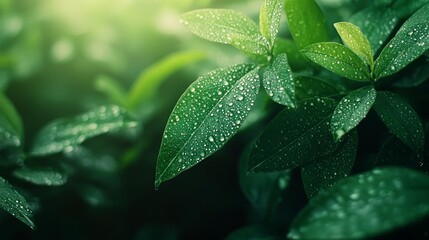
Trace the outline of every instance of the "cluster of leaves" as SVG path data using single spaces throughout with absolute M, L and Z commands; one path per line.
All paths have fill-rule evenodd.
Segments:
M 329 42 L 330 36 L 323 12 L 314 0 L 264 0 L 259 17 L 259 27 L 253 20 L 238 12 L 226 9 L 204 9 L 188 12 L 182 16 L 183 23 L 197 36 L 218 43 L 229 44 L 244 52 L 257 61 L 253 64 L 241 64 L 215 70 L 200 77 L 189 87 L 178 101 L 168 121 L 163 138 L 157 164 L 155 187 L 194 166 L 224 146 L 239 130 L 254 106 L 262 84 L 268 97 L 285 107 L 266 127 L 253 146 L 241 178 L 253 178 L 243 188 L 262 189 L 258 186 L 269 182 L 283 189 L 287 188 L 290 169 L 299 169 L 306 194 L 310 201 L 295 218 L 288 232 L 289 238 L 342 238 L 374 236 L 405 225 L 428 216 L 429 178 L 421 173 L 426 165 L 428 150 L 425 146 L 425 131 L 419 116 L 410 104 L 399 95 L 393 92 L 391 86 L 414 86 L 428 79 L 428 72 L 420 71 L 410 80 L 398 73 L 411 64 L 412 70 L 427 68 L 427 61 L 417 66 L 412 65 L 429 50 L 429 5 L 423 0 L 405 9 L 399 2 L 374 1 L 373 5 L 354 15 L 349 22 L 340 22 L 333 24 L 344 44 Z M 393 137 L 382 147 L 373 170 L 350 176 L 355 162 L 358 145 L 357 126 L 365 119 L 373 108 Z M 231 235 L 231 239 L 253 236 L 270 236 L 262 227 L 246 228 Z M 277 37 L 282 14 L 285 9 L 292 40 Z M 406 149 L 406 154 L 413 157 L 405 164 L 392 151 L 404 152 L 399 149 Z M 399 20 L 412 14 L 397 31 L 393 34 Z M 403 166 L 377 168 L 385 163 Z M 273 201 L 264 199 L 265 205 Z M 416 170 L 405 169 L 412 165 Z M 325 68 L 320 69 L 311 63 Z

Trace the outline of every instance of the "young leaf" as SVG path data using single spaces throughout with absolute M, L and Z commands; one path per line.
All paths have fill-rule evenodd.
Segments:
M 260 30 L 262 35 L 266 38 L 270 45 L 270 47 L 274 45 L 275 40 L 278 30 L 283 9 L 283 0 L 265 0 L 261 8 L 260 13 Z
M 419 152 L 423 149 L 424 143 L 424 133 L 423 126 L 417 114 L 412 107 L 399 96 L 393 93 L 384 91 L 377 93 L 377 100 L 375 101 L 374 108 L 382 120 L 392 133 L 395 135 L 411 148 L 417 152 Z
M 31 228 L 35 230 L 35 225 L 32 220 L 33 214 L 29 207 L 28 203 L 23 196 L 16 191 L 13 186 L 9 184 L 6 180 L 0 177 L 0 207 L 2 208 L 27 225 Z
M 229 44 L 245 52 L 259 55 L 263 55 L 267 54 L 267 50 L 264 44 L 259 39 L 252 36 L 248 36 L 240 34 L 231 34 L 228 36 L 229 42 Z
M 292 72 L 289 66 L 286 54 L 280 54 L 274 61 L 271 65 L 264 69 L 263 78 L 263 84 L 265 89 L 272 100 L 278 103 L 292 108 L 296 107 L 295 92 L 294 80 L 293 77 Z
M 369 42 L 374 53 L 377 53 L 380 48 L 387 40 L 389 36 L 394 29 L 398 21 L 398 19 L 395 14 L 394 11 L 388 8 L 383 7 L 381 8 L 368 8 L 361 11 L 351 17 L 350 22 L 358 26 L 365 34 Z
M 117 106 L 112 105 L 110 106 L 102 106 L 72 118 L 55 120 L 41 130 L 34 141 L 34 145 L 30 153 L 35 156 L 41 156 L 55 153 L 63 151 L 70 147 L 80 144 L 87 139 L 105 133 L 113 131 L 137 126 L 137 122 L 123 109 Z
M 25 167 L 13 171 L 13 175 L 16 177 L 20 179 L 37 185 L 52 186 L 58 186 L 62 185 L 66 183 L 68 179 L 68 176 L 58 171 L 47 169 L 36 169 Z
M 154 98 L 157 93 L 157 89 L 166 78 L 176 71 L 188 65 L 203 59 L 207 56 L 203 53 L 198 51 L 185 51 L 171 54 L 159 62 L 142 71 L 135 83 L 131 87 L 126 101 L 126 105 L 128 109 L 132 111 L 136 110 Z
M 334 185 L 339 180 L 346 177 L 350 174 L 352 168 L 356 157 L 357 148 L 358 144 L 357 131 L 353 131 L 348 134 L 345 137 L 339 144 L 338 148 L 333 152 L 321 157 L 318 159 L 305 165 L 301 169 L 301 174 L 306 194 L 310 199 L 317 195 L 320 191 L 328 188 Z
M 373 54 L 370 43 L 366 37 L 359 28 L 351 23 L 345 22 L 339 22 L 334 24 L 334 25 L 344 44 L 348 46 L 352 50 L 360 57 L 365 60 L 368 65 L 372 67 L 373 65 Z
M 103 75 L 101 75 L 96 78 L 94 86 L 96 90 L 106 95 L 112 103 L 120 105 L 125 105 L 127 96 L 126 92 L 116 79 Z
M 286 14 L 288 22 L 289 29 L 296 44 L 299 50 L 300 50 L 312 44 L 320 42 L 325 42 L 329 40 L 329 36 L 325 18 L 323 13 L 320 8 L 314 0 L 285 0 L 285 6 Z
M 354 128 L 364 119 L 374 103 L 376 98 L 376 92 L 372 85 L 370 85 L 359 89 L 352 92 L 342 99 L 335 109 L 331 122 L 331 131 L 333 135 L 335 140 L 339 140 L 341 137 Z
M 4 93 L 0 91 L 0 115 L 2 115 L 8 120 L 10 124 L 21 138 L 23 135 L 23 127 L 22 120 L 18 112 L 15 108 L 13 104 L 7 97 Z
M 235 134 L 249 113 L 259 91 L 259 83 L 258 68 L 252 65 L 236 65 L 231 67 L 213 71 L 201 77 L 189 87 L 179 100 L 170 116 L 165 130 L 157 163 L 155 187 L 157 187 L 163 182 L 174 177 L 180 173 L 193 166 L 219 149 Z
M 328 97 L 336 95 L 339 93 L 338 89 L 334 86 L 327 82 L 321 79 L 312 78 L 312 77 L 299 76 L 295 78 L 295 92 L 296 98 L 300 101 L 318 97 Z
M 317 98 L 302 103 L 295 109 L 286 109 L 279 113 L 269 124 L 257 141 L 253 149 L 249 162 L 249 171 L 254 172 L 263 172 L 278 171 L 292 168 L 303 165 L 316 159 L 334 150 L 336 146 L 329 132 L 329 122 L 336 104 L 332 99 Z
M 351 50 L 343 45 L 337 43 L 331 42 L 326 42 L 322 43 L 317 43 L 309 46 L 302 50 L 301 51 L 304 55 L 312 61 L 321 66 L 341 76 L 352 80 L 361 81 L 369 81 L 370 75 L 369 69 L 366 65 L 364 61 Z
M 381 168 L 342 180 L 329 189 L 322 192 L 313 199 L 309 203 L 298 215 L 292 224 L 288 237 L 292 239 L 360 239 L 373 237 L 378 235 L 406 225 L 429 215 L 429 177 L 412 170 L 390 167 L 392 168 Z
M 403 25 L 392 40 L 387 45 L 383 50 L 378 58 L 375 62 L 374 74 L 377 79 L 391 75 L 399 71 L 421 55 L 429 49 L 429 18 L 427 17 L 429 14 L 429 4 L 423 7 L 409 18 Z

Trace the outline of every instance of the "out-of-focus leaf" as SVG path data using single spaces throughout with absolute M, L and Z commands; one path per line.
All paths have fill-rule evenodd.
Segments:
M 417 114 L 412 107 L 399 96 L 393 93 L 384 91 L 377 92 L 377 99 L 375 102 L 374 107 L 376 111 L 389 130 L 406 144 L 417 152 L 422 151 L 424 144 L 424 131 L 423 126 Z
M 27 202 L 24 197 L 15 190 L 13 186 L 9 184 L 6 180 L 0 177 L 0 207 L 2 208 L 27 225 L 31 228 L 35 230 L 35 225 L 32 220 L 33 214 Z
M 289 29 L 296 44 L 299 50 L 300 50 L 312 44 L 320 42 L 325 42 L 329 40 L 329 36 L 325 17 L 323 13 L 320 8 L 314 0 L 285 0 L 285 4 L 284 2 Z
M 374 74 L 377 79 L 391 75 L 401 70 L 402 69 L 429 49 L 429 18 L 427 17 L 429 14 L 429 3 L 414 14 L 405 22 L 392 40 L 387 45 L 383 50 L 378 58 L 375 62 Z
M 226 237 L 225 240 L 245 240 L 243 239 L 250 240 L 279 240 L 283 238 L 270 231 L 263 226 L 259 225 L 251 225 L 253 226 L 249 226 L 238 229 L 233 232 Z
M 357 131 L 353 131 L 348 134 L 345 137 L 339 144 L 338 148 L 333 152 L 319 158 L 305 165 L 301 169 L 301 174 L 305 190 L 308 197 L 312 198 L 317 195 L 320 191 L 328 188 L 335 184 L 339 180 L 346 177 L 350 174 L 352 168 L 356 157 L 357 148 L 358 144 Z
M 125 90 L 116 80 L 108 76 L 102 75 L 97 77 L 95 81 L 95 89 L 105 94 L 113 104 L 117 104 L 123 106 L 125 105 L 127 97 L 127 94 Z
M 278 103 L 292 108 L 296 107 L 295 92 L 295 83 L 293 77 L 292 72 L 288 64 L 288 60 L 286 54 L 280 54 L 274 61 L 271 65 L 264 69 L 263 78 L 262 82 L 265 89 L 272 100 Z
M 14 147 L 19 147 L 21 144 L 21 140 L 14 128 L 10 125 L 9 121 L 1 114 L 0 115 L 0 151 L 7 148 Z
M 317 98 L 303 102 L 295 109 L 286 109 L 279 113 L 269 124 L 257 141 L 252 151 L 249 163 L 249 172 L 267 172 L 284 170 L 303 165 L 316 159 L 334 150 L 336 146 L 329 131 L 329 122 L 336 104 L 333 100 L 325 98 Z
M 23 127 L 22 120 L 20 116 L 14 106 L 12 102 L 8 99 L 4 93 L 0 91 L 0 115 L 2 115 L 8 120 L 10 124 L 21 138 L 23 135 Z
M 296 71 L 305 69 L 307 66 L 307 60 L 301 55 L 293 41 L 287 39 L 277 38 L 274 44 L 273 53 L 275 57 L 279 55 L 284 53 L 287 55 L 289 64 L 292 69 Z
M 193 51 L 187 51 L 183 52 L 174 53 L 162 60 L 142 71 L 138 78 L 131 87 L 126 101 L 126 105 L 129 110 L 134 111 L 148 103 L 148 101 L 151 101 L 158 92 L 157 90 L 163 81 L 176 71 L 188 65 L 201 60 L 206 57 L 205 53 Z
M 114 105 L 102 106 L 72 118 L 55 120 L 43 128 L 38 134 L 34 142 L 31 154 L 35 156 L 41 156 L 60 152 L 76 145 L 80 144 L 87 139 L 101 134 L 118 130 L 134 127 L 138 124 L 124 109 Z
M 312 78 L 312 77 L 299 76 L 295 78 L 295 92 L 296 98 L 300 101 L 318 97 L 328 97 L 333 96 L 339 93 L 338 89 L 334 86 L 327 82 L 321 79 Z
M 298 215 L 292 224 L 288 237 L 292 239 L 322 239 L 326 238 L 344 239 L 369 238 L 404 226 L 429 215 L 429 177 L 412 170 L 390 167 L 392 168 L 381 168 L 342 180 L 329 189 L 322 192 L 309 203 Z
M 357 126 L 366 116 L 373 105 L 375 101 L 376 97 L 376 92 L 372 85 L 370 85 L 359 89 L 352 92 L 343 98 L 337 106 L 332 117 L 331 124 L 331 131 L 335 139 L 338 140 L 348 132 Z
M 429 3 L 429 0 L 415 0 L 411 1 L 403 0 L 396 0 L 392 6 L 393 9 L 395 9 L 396 15 L 400 18 L 408 17 L 409 16 L 419 9 L 423 7 L 424 5 Z
M 410 88 L 417 87 L 429 80 L 429 60 L 424 60 L 422 59 L 421 61 L 417 60 L 412 65 L 417 64 L 414 66 L 408 65 L 412 68 L 408 68 L 408 67 L 399 73 L 395 75 L 395 77 L 396 81 L 394 82 L 393 86 L 403 88 Z
M 352 80 L 361 81 L 370 81 L 370 74 L 369 69 L 363 60 L 351 50 L 343 45 L 337 43 L 331 42 L 326 42 L 322 43 L 317 43 L 309 46 L 300 51 L 312 61 L 321 66 L 341 76 Z
M 231 67 L 216 70 L 202 76 L 188 88 L 178 101 L 168 121 L 163 137 L 157 163 L 155 187 L 158 187 L 162 182 L 172 178 L 193 166 L 212 154 L 223 146 L 237 131 L 249 113 L 259 91 L 259 81 L 258 69 L 253 65 L 236 65 Z
M 38 169 L 26 167 L 16 169 L 13 173 L 14 176 L 20 179 L 37 185 L 52 186 L 58 186 L 62 185 L 66 183 L 68 179 L 67 175 L 58 171 L 53 170 L 49 169 Z
M 274 44 L 278 30 L 283 9 L 283 0 L 265 0 L 261 8 L 259 18 L 260 16 L 260 29 L 261 33 L 267 40 L 272 47 Z

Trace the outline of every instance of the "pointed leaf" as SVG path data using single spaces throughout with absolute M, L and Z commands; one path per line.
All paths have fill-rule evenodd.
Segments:
M 248 36 L 240 34 L 233 33 L 228 36 L 229 42 L 231 45 L 245 52 L 260 55 L 264 55 L 268 54 L 266 46 L 262 43 L 260 38 L 256 38 L 252 36 Z
M 314 0 L 285 0 L 285 6 L 286 14 L 288 22 L 289 29 L 296 44 L 299 50 L 300 50 L 312 44 L 320 42 L 325 42 L 329 40 L 329 36 L 325 17 L 323 13 L 320 8 Z
M 306 194 L 310 198 L 315 197 L 320 191 L 331 187 L 339 180 L 346 177 L 350 174 L 352 168 L 356 157 L 358 141 L 357 135 L 357 131 L 353 131 L 348 134 L 345 137 L 339 144 L 338 148 L 333 152 L 321 157 L 318 159 L 305 165 L 301 169 L 301 174 Z
M 29 207 L 29 205 L 23 196 L 16 191 L 13 186 L 9 184 L 6 180 L 0 177 L 0 207 L 2 208 L 27 225 L 34 230 L 35 226 L 32 220 L 33 214 Z
M 248 114 L 259 91 L 259 82 L 258 69 L 251 65 L 237 65 L 230 67 L 213 71 L 201 77 L 189 87 L 178 101 L 168 121 L 165 131 L 157 163 L 155 186 L 159 186 L 162 182 L 172 178 L 189 168 L 195 165 L 222 147 L 237 131 Z
M 342 180 L 326 191 L 321 192 L 318 196 L 311 200 L 307 206 L 299 213 L 292 224 L 288 237 L 292 239 L 360 239 L 373 237 L 404 226 L 429 215 L 429 177 L 412 170 L 390 167 L 392 168 L 381 168 Z
M 58 171 L 53 170 L 49 169 L 37 169 L 25 167 L 13 171 L 13 175 L 16 177 L 20 179 L 37 185 L 52 186 L 58 186 L 63 185 L 67 182 L 68 178 L 69 177 L 65 174 Z
M 384 91 L 377 93 L 377 99 L 374 105 L 376 111 L 382 120 L 392 133 L 395 135 L 411 148 L 417 152 L 419 152 L 423 149 L 424 143 L 424 133 L 423 126 L 417 114 L 412 107 L 399 96 L 393 93 Z
M 318 97 L 328 97 L 336 95 L 339 93 L 338 89 L 334 86 L 327 82 L 321 79 L 312 78 L 312 77 L 299 76 L 295 78 L 295 92 L 296 98 L 300 101 Z
M 349 21 L 358 26 L 362 31 L 368 39 L 369 42 L 374 53 L 377 53 L 382 45 L 386 42 L 398 22 L 398 19 L 395 14 L 393 10 L 385 7 L 380 8 L 367 8 L 363 10 L 352 16 L 352 17 Z
M 292 40 L 277 38 L 274 44 L 273 53 L 275 57 L 279 55 L 284 53 L 287 55 L 289 64 L 292 69 L 293 70 L 298 71 L 304 69 L 308 66 L 308 62 L 301 54 L 298 50 L 295 44 Z
M 293 77 L 292 72 L 289 66 L 286 54 L 281 54 L 275 59 L 273 63 L 264 70 L 263 77 L 263 84 L 266 91 L 272 100 L 278 103 L 292 108 L 296 107 L 295 92 L 295 85 Z
M 341 137 L 354 128 L 365 118 L 375 101 L 376 97 L 376 92 L 372 85 L 358 89 L 352 92 L 342 99 L 335 109 L 331 122 L 331 131 L 335 139 L 335 140 L 339 140 Z
M 34 143 L 31 154 L 35 156 L 41 156 L 55 153 L 63 151 L 69 148 L 82 143 L 87 139 L 92 137 L 117 130 L 133 127 L 137 126 L 137 122 L 123 109 L 117 106 L 112 105 L 110 106 L 102 106 L 72 118 L 55 120 L 41 130 L 34 141 Z
M 386 46 L 381 53 L 375 64 L 374 74 L 377 79 L 391 75 L 399 71 L 421 55 L 429 49 L 429 18 L 427 17 L 429 14 L 429 4 L 420 9 L 405 22 L 392 40 Z
M 371 66 L 373 65 L 373 54 L 370 43 L 366 37 L 359 28 L 351 23 L 345 22 L 339 22 L 334 24 L 334 25 L 344 44 L 348 46 L 352 50 L 360 57 L 365 60 L 368 65 Z
M 327 42 L 323 43 L 319 43 L 311 45 L 307 47 L 301 51 L 304 55 L 312 61 L 321 66 L 341 76 L 352 80 L 363 81 L 369 81 L 370 77 L 369 69 L 363 60 L 358 56 L 354 52 L 348 48 L 340 44 L 331 42 Z
M 276 35 L 277 35 L 281 17 L 283 9 L 283 0 L 265 0 L 261 8 L 260 13 L 260 30 L 262 35 L 266 38 L 270 45 L 273 46 L 275 41 Z
M 201 9 L 188 12 L 182 15 L 182 23 L 189 28 L 191 32 L 200 37 L 210 41 L 227 44 L 231 43 L 230 42 L 229 36 L 236 34 L 259 39 L 260 35 L 258 27 L 254 21 L 241 13 L 228 9 Z
M 269 124 L 257 141 L 251 155 L 249 162 L 249 170 L 253 172 L 266 172 L 283 170 L 292 168 L 303 165 L 316 159 L 323 155 L 328 153 L 335 149 L 336 145 L 333 141 L 329 131 L 329 122 L 335 107 L 335 102 L 330 99 L 318 98 L 303 102 L 295 109 L 286 109 L 279 113 Z

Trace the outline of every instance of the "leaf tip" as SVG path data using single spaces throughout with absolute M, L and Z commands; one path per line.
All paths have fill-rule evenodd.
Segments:
M 336 142 L 340 140 L 346 133 L 343 129 L 337 129 L 339 130 L 335 130 L 334 135 L 334 139 Z

